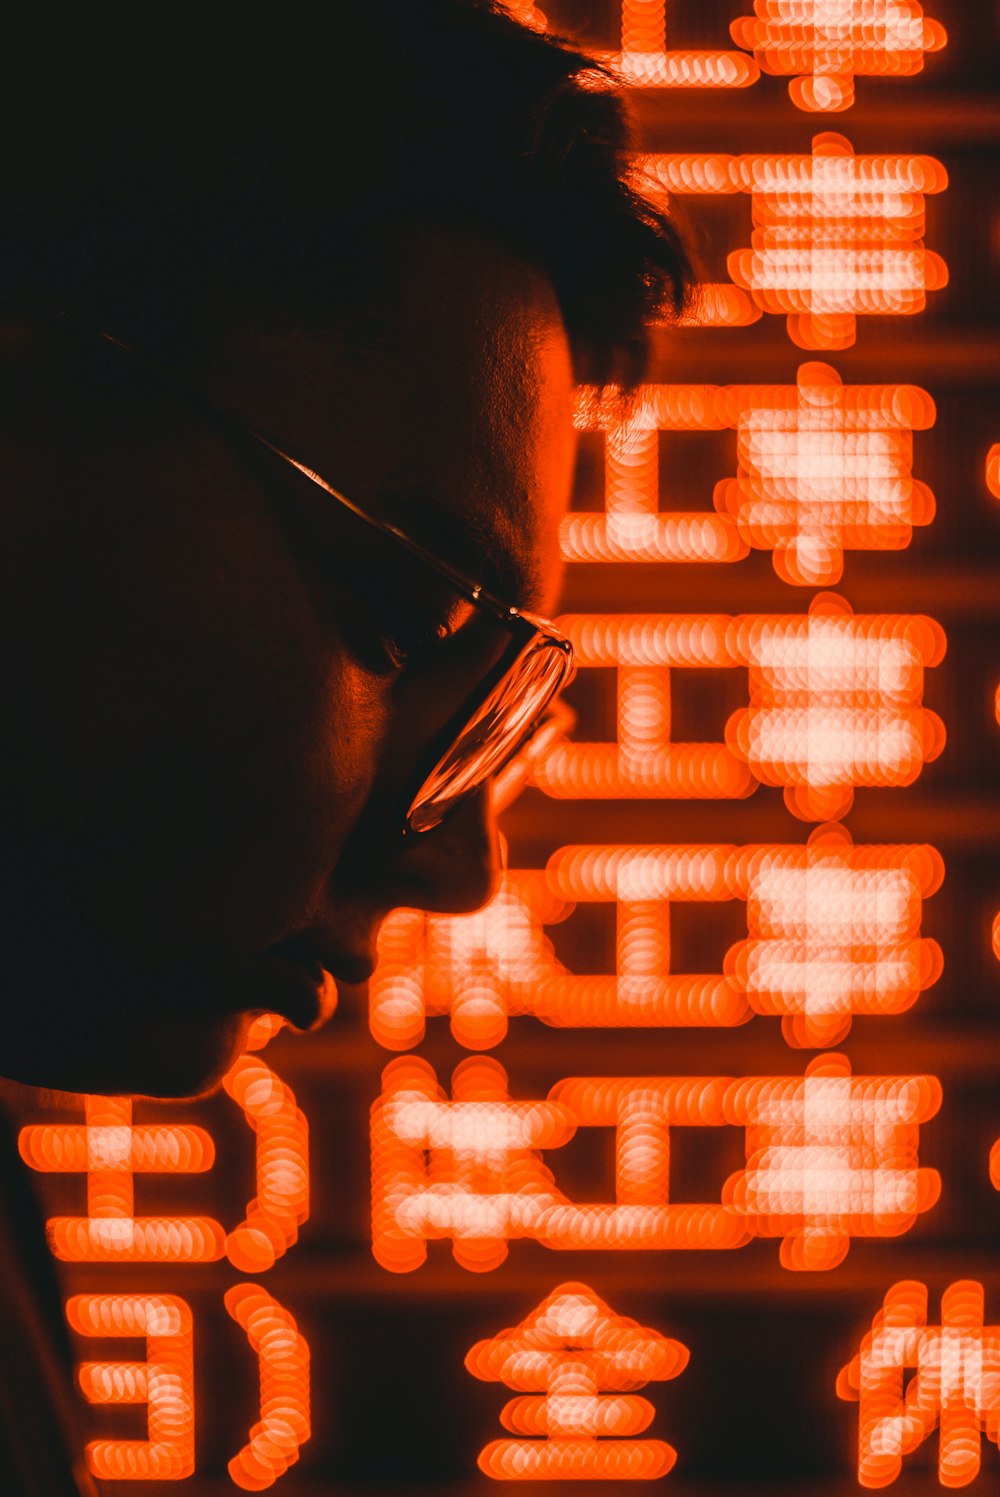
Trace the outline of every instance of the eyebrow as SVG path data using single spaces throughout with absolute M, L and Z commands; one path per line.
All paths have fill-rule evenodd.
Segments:
M 379 508 L 384 517 L 433 554 L 437 554 L 497 597 L 522 609 L 532 607 L 541 595 L 541 583 L 537 568 L 515 550 L 503 517 L 496 511 L 477 510 L 458 514 L 434 494 L 410 487 L 392 486 L 378 492 Z

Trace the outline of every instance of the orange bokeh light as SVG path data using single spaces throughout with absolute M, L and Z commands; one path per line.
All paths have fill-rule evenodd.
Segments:
M 727 260 L 730 277 L 766 312 L 786 314 L 789 338 L 800 348 L 834 350 L 853 345 L 858 315 L 911 315 L 925 310 L 927 292 L 947 285 L 947 268 L 940 256 L 923 248 L 926 194 L 944 191 L 948 177 L 942 163 L 929 156 L 857 156 L 846 137 L 829 132 L 814 137 L 811 155 L 647 154 L 637 159 L 636 171 L 655 195 L 683 193 L 714 194 L 750 193 L 754 225 L 750 247 L 734 251 Z
M 758 64 L 742 52 L 721 50 L 667 49 L 666 0 L 621 0 L 621 52 L 610 60 L 631 86 L 702 88 L 744 88 L 759 78 Z
M 945 746 L 941 718 L 922 707 L 923 673 L 942 659 L 946 640 L 940 625 L 926 616 L 893 614 L 856 616 L 837 594 L 816 594 L 806 615 L 568 615 L 559 622 L 573 642 L 579 668 L 616 668 L 618 685 L 618 739 L 612 743 L 583 743 L 557 738 L 532 768 L 533 783 L 556 798 L 732 798 L 747 795 L 760 783 L 783 787 L 787 808 L 801 820 L 837 820 L 852 807 L 854 786 L 910 785 Z M 748 669 L 750 705 L 731 716 L 723 743 L 673 743 L 670 739 L 669 670 L 677 668 L 738 668 Z
M 912 431 L 933 426 L 936 408 L 926 390 L 906 385 L 845 386 L 831 366 L 816 362 L 800 366 L 797 385 L 757 386 L 644 385 L 624 420 L 615 396 L 587 386 L 578 390 L 575 419 L 578 428 L 605 432 L 605 513 L 573 513 L 563 520 L 560 534 L 562 554 L 568 561 L 637 562 L 664 561 L 735 561 L 752 548 L 772 551 L 776 573 L 793 585 L 828 585 L 841 579 L 844 550 L 900 550 L 910 544 L 913 526 L 928 524 L 934 515 L 934 497 L 928 487 L 912 478 Z M 659 513 L 659 431 L 710 431 L 730 428 L 738 433 L 738 474 L 715 484 L 715 513 Z
M 44 1173 L 81 1172 L 87 1175 L 88 1216 L 51 1218 L 46 1224 L 53 1252 L 63 1260 L 83 1262 L 213 1261 L 225 1256 L 242 1271 L 264 1271 L 296 1241 L 300 1224 L 307 1219 L 309 1195 L 308 1124 L 291 1090 L 259 1056 L 241 1055 L 223 1079 L 224 1090 L 237 1102 L 256 1135 L 256 1195 L 248 1205 L 245 1219 L 228 1235 L 214 1218 L 185 1216 L 135 1217 L 132 1185 L 136 1173 L 182 1174 L 209 1171 L 215 1160 L 214 1142 L 204 1128 L 181 1124 L 133 1125 L 131 1099 L 85 1096 L 86 1125 L 47 1124 L 26 1126 L 19 1134 L 20 1155 L 31 1168 Z M 257 1030 L 257 1043 L 265 1043 L 270 1030 L 268 1025 Z
M 83 1262 L 213 1261 L 224 1256 L 224 1231 L 215 1219 L 198 1216 L 134 1216 L 133 1184 L 135 1173 L 187 1174 L 208 1171 L 214 1162 L 215 1152 L 211 1137 L 203 1128 L 187 1125 L 133 1125 L 131 1099 L 88 1096 L 84 1099 L 86 1125 L 47 1124 L 24 1127 L 19 1134 L 20 1157 L 34 1170 L 45 1173 L 86 1173 L 88 1212 L 86 1217 L 53 1217 L 46 1224 L 52 1251 L 61 1260 Z
M 937 1171 L 918 1167 L 919 1125 L 934 1116 L 941 1104 L 941 1084 L 932 1076 L 851 1076 L 849 1062 L 841 1055 L 817 1057 L 809 1064 L 804 1078 L 752 1077 L 736 1083 L 727 1094 L 724 1108 L 727 1121 L 746 1127 L 747 1167 L 727 1180 L 722 1199 L 736 1207 L 756 1236 L 782 1236 L 781 1261 L 786 1268 L 800 1270 L 829 1269 L 843 1261 L 853 1237 L 895 1237 L 911 1229 L 918 1216 L 935 1205 L 941 1187 Z
M 471 916 L 436 916 L 417 911 L 396 911 L 385 926 L 369 995 L 371 1032 L 386 1049 L 407 1049 L 423 1039 L 427 1016 L 449 1014 L 453 1036 L 469 1050 L 490 1049 L 505 1037 L 510 1016 L 529 1014 L 558 1027 L 733 1026 L 756 1014 L 781 1016 L 783 1037 L 794 1047 L 836 1045 L 849 1033 L 853 1014 L 900 1014 L 941 975 L 942 959 L 938 943 L 919 937 L 923 900 L 938 889 L 944 866 L 937 850 L 921 845 L 854 845 L 844 828 L 817 828 L 806 845 L 566 846 L 553 853 L 545 870 L 509 870 L 491 904 Z M 721 902 L 735 899 L 747 902 L 747 938 L 730 948 L 720 973 L 676 974 L 670 970 L 670 913 L 673 902 Z M 574 974 L 555 956 L 544 926 L 563 921 L 579 904 L 614 903 L 618 935 L 614 974 Z
M 260 1420 L 252 1427 L 248 1441 L 227 1467 L 234 1484 L 246 1491 L 261 1491 L 271 1486 L 299 1458 L 300 1446 L 310 1438 L 310 1406 L 309 1349 L 292 1316 L 260 1284 L 244 1283 L 231 1287 L 225 1294 L 226 1311 L 243 1327 L 260 1363 Z
M 243 1054 L 231 1068 L 222 1082 L 228 1095 L 236 1101 L 256 1134 L 256 1196 L 249 1202 L 245 1218 L 226 1238 L 225 1249 L 230 1262 L 243 1271 L 260 1272 L 268 1268 L 296 1242 L 300 1225 L 308 1218 L 309 1204 L 308 1124 L 303 1111 L 298 1107 L 293 1092 L 260 1057 Z
M 501 1412 L 501 1423 L 513 1433 L 536 1438 L 494 1440 L 481 1452 L 477 1464 L 486 1475 L 503 1480 L 605 1480 L 656 1479 L 671 1470 L 677 1452 L 664 1441 L 628 1438 L 646 1429 L 656 1413 L 651 1403 L 634 1393 L 652 1380 L 665 1381 L 677 1377 L 688 1364 L 687 1347 L 614 1312 L 585 1284 L 565 1283 L 553 1290 L 520 1325 L 475 1344 L 465 1358 L 468 1370 L 483 1381 L 496 1381 L 520 1392 Z
M 941 1325 L 928 1325 L 928 1293 L 925 1285 L 915 1281 L 898 1282 L 888 1291 L 859 1352 L 838 1376 L 838 1396 L 859 1402 L 858 1484 L 878 1489 L 892 1484 L 901 1472 L 903 1459 L 939 1429 L 938 1479 L 943 1487 L 958 1488 L 970 1484 L 980 1472 L 982 1435 L 1000 1446 L 1000 1326 L 984 1326 L 984 1292 L 982 1284 L 969 1280 L 952 1283 L 941 1295 Z M 904 1390 L 904 1372 L 916 1370 Z
M 180 1480 L 194 1472 L 194 1430 L 193 1327 L 190 1309 L 184 1300 L 171 1294 L 83 1294 L 70 1297 L 66 1309 L 71 1328 L 84 1337 L 145 1337 L 148 1357 L 142 1362 L 84 1362 L 79 1368 L 79 1378 L 85 1397 L 92 1403 L 117 1405 L 148 1404 L 148 1440 L 122 1439 L 97 1439 L 85 1447 L 90 1472 L 103 1479 Z
M 942 49 L 948 39 L 942 25 L 923 16 L 921 5 L 912 0 L 805 0 L 754 0 L 755 17 L 740 17 L 729 28 L 737 44 L 753 52 L 756 61 L 766 74 L 791 77 L 788 94 L 799 108 L 811 112 L 833 112 L 847 109 L 854 101 L 854 76 L 912 76 L 923 69 L 925 52 Z
M 537 1150 L 564 1144 L 576 1129 L 572 1112 L 555 1102 L 515 1102 L 508 1095 L 506 1070 L 492 1059 L 467 1059 L 454 1070 L 452 1100 L 447 1098 L 431 1066 L 421 1059 L 399 1058 L 384 1069 L 382 1093 L 372 1110 L 372 1175 L 373 1255 L 382 1266 L 394 1272 L 412 1271 L 426 1260 L 425 1240 L 451 1237 L 455 1260 L 472 1271 L 489 1271 L 505 1260 L 509 1238 L 536 1236 L 544 1209 L 564 1200 Z
M 512 1101 L 505 1072 L 496 1061 L 469 1057 L 456 1069 L 449 1101 L 427 1061 L 401 1058 L 387 1066 L 372 1118 L 373 1252 L 384 1268 L 408 1272 L 425 1262 L 427 1239 L 452 1238 L 455 1260 L 474 1271 L 490 1271 L 505 1259 L 509 1239 L 530 1238 L 552 1249 L 732 1249 L 756 1237 L 782 1236 L 781 1261 L 789 1269 L 829 1269 L 844 1259 L 852 1236 L 883 1237 L 904 1234 L 937 1200 L 941 1182 L 935 1171 L 918 1167 L 919 1126 L 939 1109 L 942 1089 L 934 1076 L 852 1076 L 845 1057 L 833 1055 L 811 1061 L 803 1077 L 571 1077 L 554 1085 L 545 1101 Z M 726 1180 L 719 1203 L 670 1202 L 670 1128 L 728 1126 L 746 1130 L 746 1167 Z M 581 1125 L 615 1129 L 615 1201 L 574 1204 L 558 1189 L 540 1151 L 564 1145 Z

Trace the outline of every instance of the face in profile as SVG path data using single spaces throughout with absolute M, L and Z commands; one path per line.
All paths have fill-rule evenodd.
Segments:
M 432 571 L 358 521 L 302 475 L 227 427 L 179 386 L 98 340 L 71 339 L 57 357 L 8 340 L 3 357 L 36 360 L 25 411 L 3 440 L 8 538 L 4 550 L 3 932 L 7 1005 L 2 1069 L 14 1079 L 68 1089 L 188 1096 L 214 1083 L 233 1059 L 252 1014 L 272 1010 L 305 1029 L 324 1015 L 324 970 L 343 983 L 362 981 L 372 969 L 380 920 L 397 904 L 458 913 L 482 903 L 495 880 L 495 835 L 485 789 L 462 803 L 432 832 L 403 835 L 408 795 L 504 646 L 496 625 Z M 369 348 L 317 331 L 238 328 L 185 376 L 196 387 L 322 475 L 369 514 L 388 521 L 513 604 L 545 611 L 554 605 L 558 522 L 568 494 L 571 460 L 569 351 L 552 290 L 544 278 L 507 254 L 472 239 L 439 236 L 415 245 L 390 335 Z

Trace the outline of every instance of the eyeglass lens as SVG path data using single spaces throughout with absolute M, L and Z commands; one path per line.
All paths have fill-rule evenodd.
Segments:
M 478 789 L 506 765 L 530 737 L 546 707 L 571 673 L 570 657 L 561 643 L 538 635 L 522 651 L 509 670 L 492 689 L 423 783 L 407 813 L 407 826 L 415 832 L 426 831 L 437 825 L 457 802 Z

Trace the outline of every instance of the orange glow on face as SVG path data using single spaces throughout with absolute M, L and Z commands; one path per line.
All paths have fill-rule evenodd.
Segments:
M 500 1382 L 522 1394 L 507 1403 L 500 1416 L 505 1428 L 518 1435 L 536 1438 L 493 1440 L 479 1455 L 478 1466 L 487 1476 L 504 1480 L 561 1479 L 608 1480 L 655 1479 L 673 1468 L 677 1452 L 663 1441 L 627 1438 L 646 1429 L 656 1413 L 651 1403 L 634 1393 L 652 1380 L 665 1381 L 677 1377 L 687 1365 L 689 1353 L 685 1346 L 614 1312 L 585 1284 L 562 1283 L 518 1326 L 474 1345 L 466 1357 L 466 1368 L 480 1380 Z
M 749 794 L 759 782 L 784 787 L 787 808 L 801 820 L 837 820 L 851 808 L 854 786 L 909 785 L 945 745 L 941 719 L 921 706 L 924 668 L 938 664 L 945 650 L 944 630 L 928 617 L 909 615 L 852 616 L 848 605 L 834 594 L 818 594 L 806 615 L 569 615 L 559 622 L 572 640 L 580 669 L 614 667 L 618 674 L 618 736 L 615 744 L 556 742 L 534 765 L 533 782 L 556 798 L 732 798 Z M 684 667 L 747 667 L 751 705 L 730 717 L 723 744 L 669 742 L 669 670 Z
M 941 1187 L 937 1171 L 917 1167 L 919 1126 L 937 1112 L 941 1102 L 941 1086 L 934 1076 L 851 1076 L 849 1062 L 843 1056 L 824 1056 L 811 1061 L 804 1078 L 748 1078 L 735 1084 L 726 1095 L 726 1121 L 746 1127 L 747 1168 L 727 1180 L 722 1197 L 740 1212 L 756 1236 L 782 1236 L 781 1261 L 786 1268 L 804 1270 L 833 1268 L 845 1258 L 852 1236 L 874 1237 L 897 1236 L 911 1229 L 918 1216 L 936 1203 Z
M 513 1102 L 506 1093 L 506 1074 L 496 1061 L 469 1058 L 455 1070 L 451 1102 L 443 1095 L 431 1066 L 419 1059 L 396 1059 L 384 1071 L 382 1095 L 372 1111 L 374 1252 L 380 1264 L 394 1271 L 410 1271 L 425 1262 L 427 1239 L 451 1237 L 456 1260 L 472 1270 L 491 1270 L 506 1258 L 506 1239 L 531 1238 L 552 1249 L 730 1249 L 757 1237 L 782 1236 L 781 1261 L 788 1269 L 827 1269 L 843 1260 L 852 1236 L 883 1237 L 904 1234 L 937 1199 L 941 1183 L 935 1171 L 918 1167 L 919 1126 L 939 1109 L 942 1091 L 935 1077 L 852 1077 L 844 1056 L 814 1059 L 803 1076 L 570 1078 L 553 1086 L 545 1102 Z M 672 1203 L 669 1198 L 669 1128 L 727 1125 L 745 1129 L 747 1166 L 725 1182 L 721 1203 Z M 616 1201 L 578 1206 L 560 1193 L 538 1151 L 563 1145 L 580 1126 L 611 1127 L 616 1135 Z
M 801 365 L 795 386 L 645 386 L 625 422 L 616 416 L 614 400 L 586 386 L 577 393 L 576 426 L 606 432 L 605 514 L 577 513 L 565 517 L 561 530 L 562 555 L 569 561 L 733 561 L 745 556 L 749 547 L 771 551 L 778 576 L 794 585 L 828 585 L 841 579 L 844 550 L 900 550 L 909 545 L 913 526 L 931 522 L 935 499 L 926 485 L 912 479 L 912 431 L 933 426 L 936 411 L 928 392 L 913 386 L 844 386 L 835 370 L 822 362 Z M 738 474 L 715 485 L 716 513 L 659 513 L 658 432 L 728 430 L 738 432 Z
M 83 1337 L 144 1337 L 148 1346 L 145 1362 L 84 1362 L 79 1369 L 79 1378 L 85 1397 L 94 1404 L 148 1404 L 148 1440 L 102 1439 L 91 1441 L 85 1450 L 89 1468 L 96 1477 L 115 1480 L 180 1480 L 194 1472 L 193 1324 L 190 1309 L 184 1300 L 174 1295 L 81 1294 L 71 1297 L 66 1306 L 70 1326 Z
M 527 1014 L 559 1027 L 734 1026 L 756 1014 L 781 1016 L 784 1039 L 795 1048 L 839 1044 L 849 1031 L 853 1014 L 901 1014 L 941 975 L 941 948 L 919 935 L 923 900 L 939 888 L 944 866 L 936 849 L 917 845 L 854 845 L 840 826 L 814 831 L 807 845 L 567 846 L 554 852 L 545 871 L 508 871 L 494 900 L 476 915 L 447 917 L 400 910 L 387 921 L 370 992 L 372 1034 L 388 1049 L 404 1049 L 421 1042 L 427 1015 L 451 1014 L 452 1035 L 468 1049 L 489 1049 L 505 1037 L 509 1016 Z M 731 947 L 718 974 L 672 974 L 670 957 L 670 910 L 673 902 L 745 900 L 748 938 Z M 571 973 L 555 956 L 543 927 L 564 920 L 577 904 L 615 903 L 618 933 L 616 971 L 606 976 Z
M 299 1226 L 308 1218 L 309 1204 L 308 1124 L 291 1090 L 262 1059 L 244 1054 L 234 1063 L 223 1082 L 227 1094 L 237 1102 L 256 1135 L 256 1196 L 248 1205 L 245 1220 L 226 1237 L 225 1250 L 230 1262 L 243 1271 L 260 1272 L 270 1268 L 297 1240 Z
M 245 1329 L 251 1346 L 260 1360 L 260 1420 L 251 1429 L 248 1442 L 229 1463 L 228 1469 L 233 1482 L 244 1491 L 261 1491 L 271 1486 L 299 1457 L 300 1446 L 310 1437 L 310 1406 L 309 1349 L 292 1316 L 263 1287 L 252 1282 L 234 1286 L 225 1293 L 227 1312 Z
M 54 1217 L 46 1223 L 53 1254 L 66 1261 L 95 1262 L 212 1261 L 224 1256 L 224 1232 L 220 1224 L 208 1216 L 135 1217 L 132 1185 L 136 1173 L 184 1174 L 208 1171 L 214 1162 L 214 1144 L 205 1129 L 184 1124 L 133 1126 L 130 1098 L 85 1097 L 86 1125 L 45 1124 L 22 1128 L 18 1141 L 22 1159 L 33 1169 L 45 1173 L 79 1172 L 87 1175 L 88 1216 L 82 1217 Z
M 637 172 L 660 193 L 751 194 L 754 229 L 750 247 L 732 252 L 728 261 L 729 275 L 766 312 L 786 314 L 790 340 L 803 349 L 841 350 L 854 344 L 858 315 L 912 315 L 925 309 L 927 292 L 947 285 L 947 268 L 940 256 L 923 248 L 925 196 L 945 189 L 948 177 L 941 163 L 930 156 L 856 156 L 847 138 L 830 132 L 814 137 L 812 155 L 644 155 L 637 162 Z
M 880 1488 L 892 1484 L 901 1472 L 903 1459 L 939 1429 L 938 1477 L 941 1485 L 955 1489 L 970 1484 L 980 1472 L 982 1435 L 1000 1446 L 1000 1326 L 984 1326 L 984 1291 L 981 1283 L 968 1280 L 952 1283 L 941 1295 L 941 1325 L 928 1325 L 928 1293 L 925 1285 L 915 1281 L 898 1282 L 889 1290 L 860 1351 L 839 1374 L 837 1389 L 840 1398 L 859 1401 L 858 1482 L 866 1488 Z M 904 1373 L 911 1368 L 916 1371 L 904 1390 Z
M 812 112 L 832 112 L 846 109 L 854 103 L 854 76 L 912 76 L 923 69 L 925 52 L 941 49 L 948 38 L 941 24 L 925 18 L 917 0 L 753 0 L 756 19 L 742 16 L 729 27 L 736 43 L 752 52 L 761 69 L 768 74 L 790 77 L 789 96 L 800 109 Z

